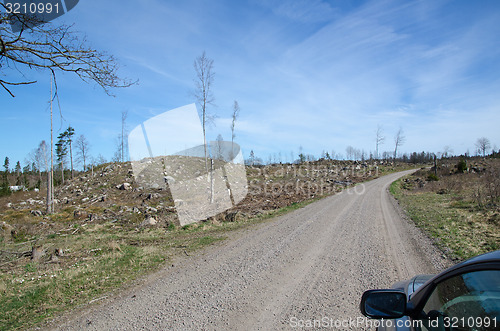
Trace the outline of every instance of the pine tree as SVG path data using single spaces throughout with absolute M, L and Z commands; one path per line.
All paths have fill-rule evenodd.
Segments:
M 9 159 L 10 158 L 6 157 L 4 163 L 4 167 L 5 171 L 3 173 L 3 181 L 2 185 L 0 189 L 0 196 L 3 196 L 8 195 L 11 193 L 9 187 L 8 179 L 9 167 Z
M 58 142 L 55 144 L 56 148 L 56 153 L 57 159 L 60 164 L 61 172 L 62 183 L 64 183 L 64 165 L 65 157 L 67 154 L 67 149 L 65 137 L 65 133 L 61 133 L 58 137 Z
M 22 172 L 23 176 L 23 183 L 26 188 L 29 188 L 30 186 L 28 174 L 29 175 L 31 171 L 31 168 L 29 164 L 24 167 L 23 168 Z
M 74 170 L 73 166 L 72 147 L 72 137 L 74 134 L 75 130 L 70 125 L 67 130 L 64 133 L 66 138 L 66 142 L 69 147 L 70 160 L 71 170 L 71 177 L 73 180 L 73 170 Z
M 17 161 L 15 168 L 16 180 L 16 185 L 21 185 L 21 170 L 22 170 L 21 166 L 20 161 Z
M 21 167 L 20 161 L 17 161 L 15 168 L 15 172 L 17 176 L 19 176 L 21 172 L 22 168 Z
M 9 173 L 9 159 L 10 158 L 6 157 L 4 163 L 4 167 L 6 175 L 7 174 Z

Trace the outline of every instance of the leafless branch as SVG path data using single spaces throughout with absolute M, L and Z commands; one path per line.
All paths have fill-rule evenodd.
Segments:
M 135 83 L 120 78 L 117 73 L 119 67 L 114 57 L 108 54 L 92 48 L 84 36 L 72 30 L 72 26 L 63 25 L 55 26 L 51 23 L 45 23 L 37 25 L 31 24 L 37 19 L 26 15 L 1 13 L 0 18 L 0 76 L 6 76 L 6 69 L 21 65 L 28 69 L 51 70 L 54 75 L 56 71 L 73 72 L 86 82 L 93 81 L 103 88 L 107 94 L 111 96 L 110 89 L 117 87 L 128 87 Z M 9 94 L 13 96 L 13 92 L 9 90 L 8 85 L 22 85 L 36 83 L 32 81 L 26 81 L 16 82 L 1 78 L 0 83 Z M 22 27 L 20 31 L 14 34 L 9 25 L 14 21 L 22 22 Z M 5 7 L 1 2 L 0 6 Z

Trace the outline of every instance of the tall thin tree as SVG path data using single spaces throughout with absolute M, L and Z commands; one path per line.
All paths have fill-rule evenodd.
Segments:
M 10 161 L 8 157 L 5 157 L 4 163 L 3 167 L 4 165 L 5 173 L 9 174 L 7 173 L 9 173 Z
M 58 142 L 55 144 L 56 148 L 56 153 L 57 159 L 59 162 L 60 167 L 61 171 L 61 176 L 62 182 L 63 184 L 65 180 L 64 177 L 64 168 L 65 158 L 67 154 L 67 146 L 66 137 L 65 133 L 61 133 L 58 137 Z
M 230 156 L 231 154 L 231 158 L 234 158 L 234 148 L 235 128 L 235 124 L 240 112 L 240 108 L 238 103 L 235 99 L 233 106 L 232 118 L 231 127 L 231 151 Z
M 207 174 L 209 172 L 208 161 L 206 135 L 206 129 L 207 123 L 214 119 L 208 112 L 207 109 L 209 105 L 213 105 L 214 99 L 212 91 L 212 87 L 214 80 L 215 74 L 213 71 L 213 60 L 207 57 L 205 51 L 203 51 L 202 55 L 196 58 L 194 62 L 194 68 L 196 72 L 194 96 L 201 109 L 201 116 L 203 132 L 205 165 Z
M 489 139 L 485 137 L 480 137 L 482 138 L 478 138 L 475 145 L 476 145 L 478 152 L 482 154 L 484 158 L 486 156 L 486 152 L 490 149 L 491 145 Z
M 45 140 L 43 140 L 39 145 L 36 152 L 37 158 L 40 163 L 40 167 L 41 169 L 44 165 L 44 169 L 47 175 L 47 182 L 49 179 L 49 173 L 50 169 L 48 151 L 47 146 Z M 41 171 L 40 173 L 40 182 L 42 178 L 41 175 Z
M 83 163 L 83 169 L 85 172 L 86 168 L 86 162 L 88 158 L 89 148 L 90 150 L 90 145 L 87 140 L 83 134 L 82 134 L 75 140 L 76 154 L 78 159 L 77 160 Z
M 383 135 L 383 129 L 381 125 L 379 125 L 377 126 L 376 135 L 376 140 L 375 138 L 376 146 L 376 153 L 375 158 L 378 159 L 379 157 L 379 145 L 383 144 L 384 140 L 385 142 L 385 138 Z
M 73 180 L 74 176 L 73 158 L 72 149 L 73 135 L 75 134 L 75 130 L 70 125 L 67 130 L 65 132 L 66 144 L 68 145 L 69 149 L 70 160 L 71 172 L 71 177 Z
M 126 148 L 126 141 L 127 131 L 126 124 L 126 120 L 128 116 L 128 112 L 126 111 L 122 111 L 121 116 L 121 125 L 120 144 L 120 154 L 121 162 L 125 162 Z
M 395 145 L 394 154 L 394 160 L 396 159 L 397 155 L 397 151 L 400 146 L 402 146 L 406 139 L 406 138 L 402 129 L 401 127 L 397 132 L 394 138 Z
M 47 195 L 47 213 L 50 214 L 54 212 L 54 168 L 53 145 L 54 147 L 53 138 L 53 101 L 55 97 L 53 94 L 53 80 L 54 72 L 51 76 L 50 93 L 50 123 L 51 127 L 50 132 L 51 132 L 50 137 L 51 138 L 50 143 L 50 175 L 48 176 Z

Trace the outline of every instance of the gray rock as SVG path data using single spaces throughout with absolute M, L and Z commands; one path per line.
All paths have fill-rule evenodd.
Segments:
M 149 217 L 141 223 L 140 226 L 143 227 L 153 226 L 157 224 L 158 223 L 156 219 L 152 217 Z
M 126 191 L 132 190 L 132 187 L 130 183 L 126 183 L 126 182 L 120 185 L 117 185 L 116 188 L 122 190 L 128 190 Z
M 158 211 L 156 208 L 152 207 L 148 207 L 146 211 L 150 213 L 157 213 Z

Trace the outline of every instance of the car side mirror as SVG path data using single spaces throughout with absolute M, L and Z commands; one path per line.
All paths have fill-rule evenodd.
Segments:
M 361 313 L 365 316 L 376 319 L 394 319 L 403 317 L 405 315 L 407 298 L 405 293 L 403 291 L 390 289 L 384 290 L 371 290 L 364 292 L 361 300 L 360 307 Z

